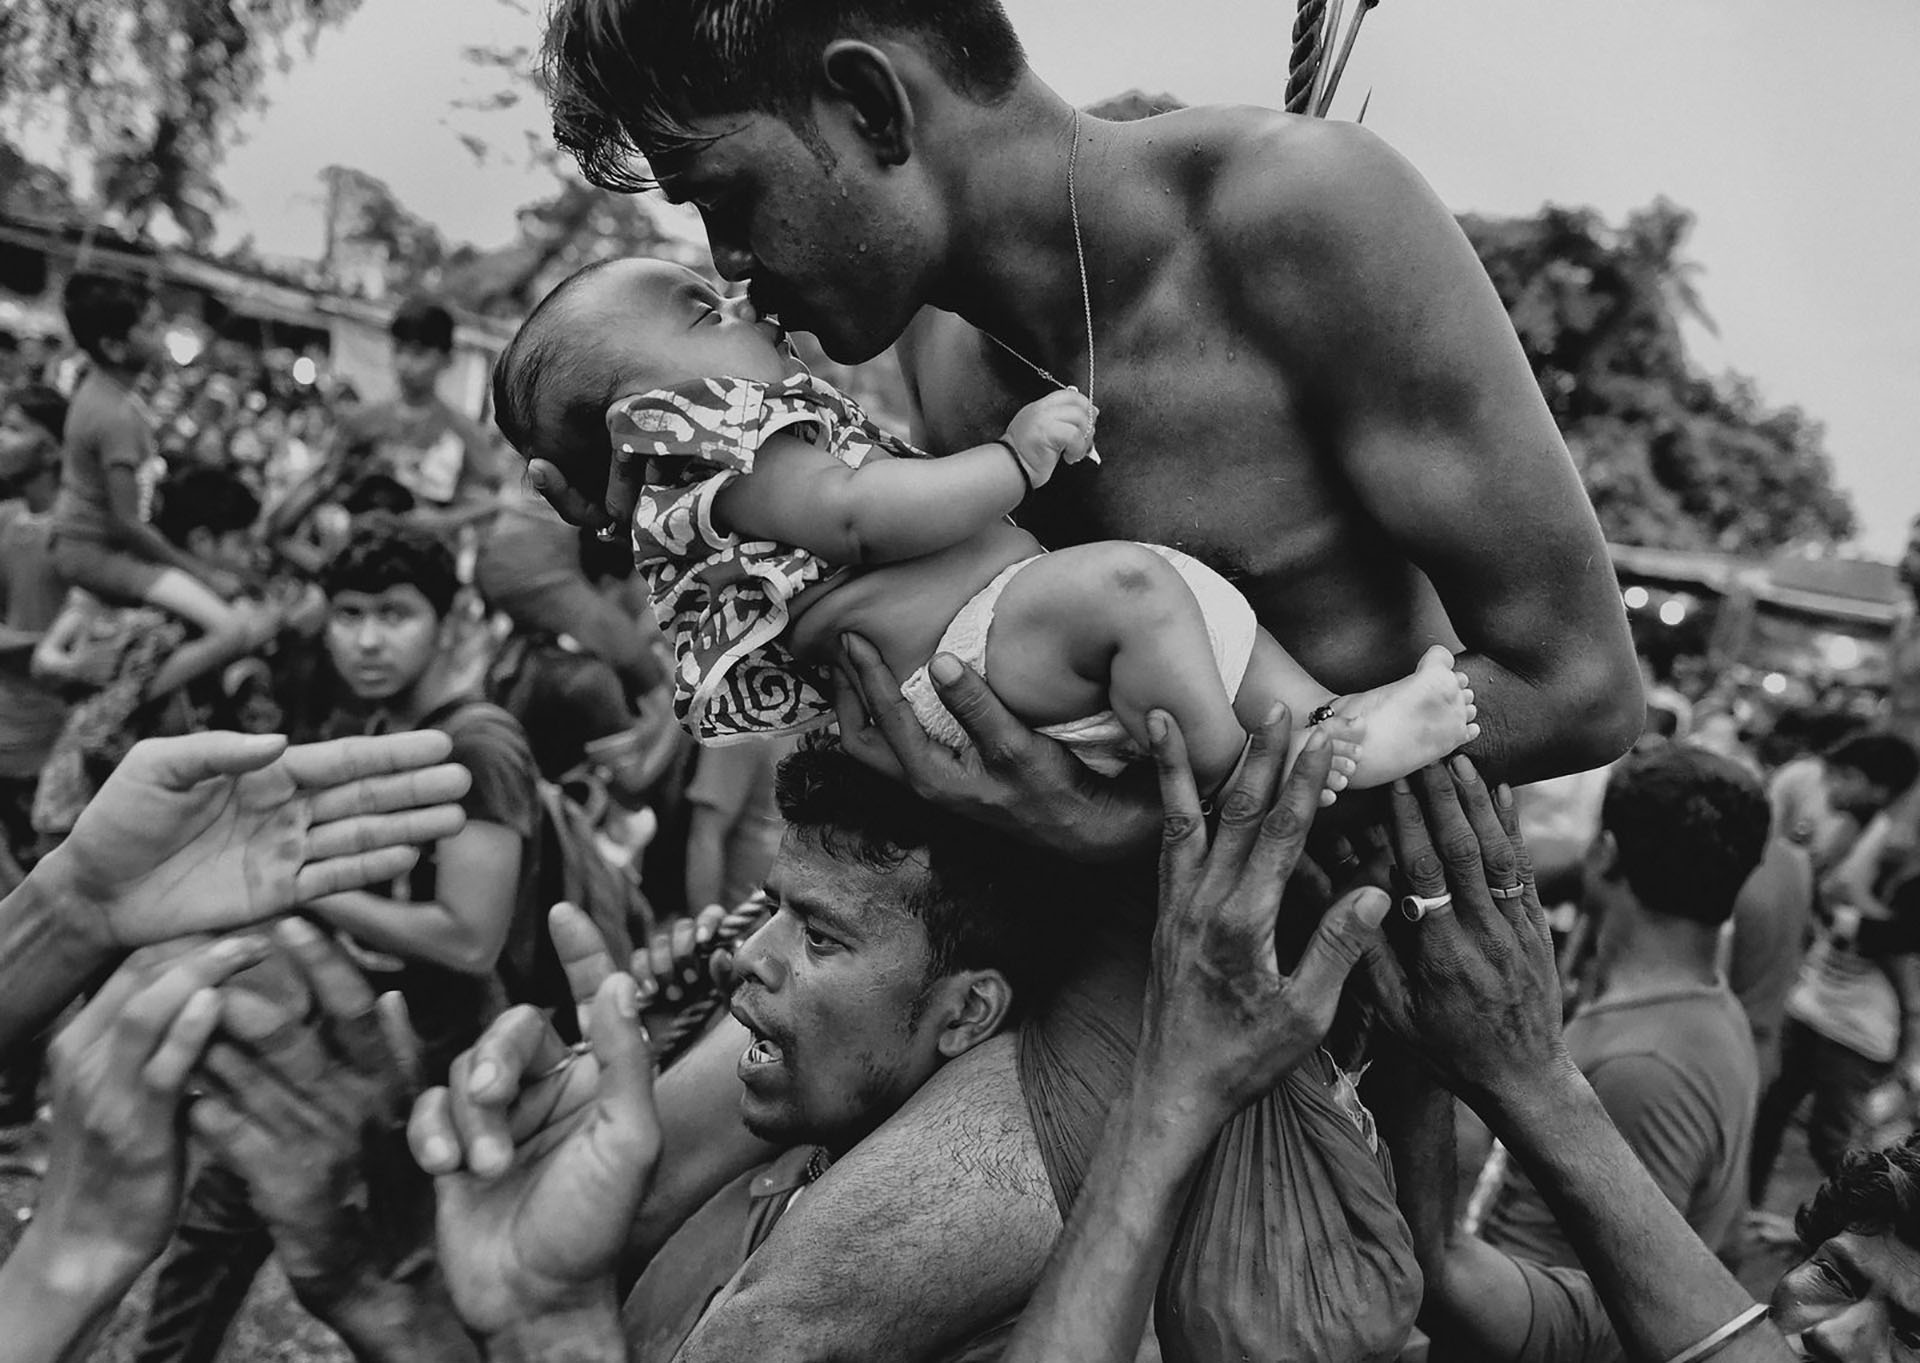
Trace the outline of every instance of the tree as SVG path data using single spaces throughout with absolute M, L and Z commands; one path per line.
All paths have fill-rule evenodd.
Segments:
M 328 195 L 324 268 L 338 286 L 375 296 L 431 283 L 449 253 L 439 229 L 405 208 L 385 181 L 359 170 L 333 164 L 320 173 Z
M 309 47 L 322 26 L 338 22 L 358 7 L 360 0 L 83 0 L 9 0 L 0 10 L 0 130 L 19 131 L 52 110 L 63 121 L 70 140 L 92 154 L 97 195 L 131 230 L 144 234 L 164 218 L 199 247 L 213 235 L 213 215 L 226 202 L 214 174 L 244 114 L 259 107 L 261 83 L 270 60 L 283 67 L 290 61 L 289 39 L 299 36 Z
M 1736 374 L 1714 379 L 1697 372 L 1686 354 L 1681 324 L 1689 318 L 1708 323 L 1683 246 L 1694 221 L 1686 211 L 1662 199 L 1612 229 L 1593 211 L 1550 206 L 1526 218 L 1463 217 L 1462 223 L 1506 306 L 1543 393 L 1569 444 L 1609 538 L 1634 545 L 1763 554 L 1790 544 L 1828 544 L 1854 533 L 1854 513 L 1848 497 L 1836 487 L 1822 427 L 1795 407 L 1769 408 L 1750 380 Z

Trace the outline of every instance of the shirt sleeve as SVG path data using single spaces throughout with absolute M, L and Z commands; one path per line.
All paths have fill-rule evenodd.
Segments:
M 646 460 L 645 480 L 636 505 L 633 528 L 637 563 L 682 558 L 699 549 L 720 550 L 733 546 L 737 537 L 721 531 L 712 519 L 713 502 L 731 479 L 751 473 L 759 450 L 772 434 L 802 425 L 817 425 L 822 417 L 799 393 L 744 379 L 709 378 L 621 398 L 608 409 L 606 424 L 613 449 Z
M 1615 1125 L 1668 1200 L 1683 1211 L 1689 1206 L 1702 1169 L 1712 1160 L 1717 1140 L 1714 1123 L 1667 1060 L 1647 1054 L 1626 1054 L 1605 1059 L 1588 1073 L 1589 1081 Z
M 103 470 L 119 467 L 138 469 L 152 456 L 154 449 L 152 433 L 138 409 L 131 408 L 101 425 L 97 439 L 100 463 Z
M 1516 1258 L 1512 1261 L 1519 1270 L 1529 1295 L 1533 1318 L 1529 1335 L 1515 1363 L 1619 1363 L 1625 1357 L 1616 1333 L 1587 1274 L 1577 1269 L 1547 1267 Z
M 525 740 L 502 715 L 457 721 L 448 731 L 454 743 L 449 760 L 467 767 L 472 777 L 471 788 L 460 804 L 470 820 L 504 826 L 523 838 L 530 838 L 536 829 L 536 772 Z

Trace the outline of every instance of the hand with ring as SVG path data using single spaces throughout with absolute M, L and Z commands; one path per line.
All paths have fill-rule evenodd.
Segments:
M 1443 1083 L 1471 1102 L 1503 1100 L 1514 1087 L 1571 1066 L 1561 1034 L 1562 1016 L 1556 960 L 1510 791 L 1490 792 L 1466 757 L 1456 755 L 1447 766 L 1432 766 L 1393 786 L 1390 834 L 1396 864 L 1409 892 L 1400 905 L 1407 923 L 1389 934 L 1390 951 L 1373 953 L 1368 964 L 1382 1013 L 1390 1026 Z

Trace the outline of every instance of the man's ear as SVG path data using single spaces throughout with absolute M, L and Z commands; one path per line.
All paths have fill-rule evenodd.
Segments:
M 965 972 L 948 983 L 949 988 L 958 991 L 955 1004 L 938 1036 L 938 1047 L 944 1059 L 955 1059 L 998 1033 L 1006 1021 L 1013 999 L 1013 990 L 1003 974 L 994 970 Z
M 853 39 L 840 39 L 829 44 L 822 53 L 821 66 L 826 96 L 850 111 L 852 128 L 863 139 L 881 166 L 898 166 L 909 160 L 914 124 L 912 100 L 889 55 L 871 44 Z
M 1614 878 L 1618 872 L 1619 852 L 1617 841 L 1611 831 L 1603 828 L 1597 832 L 1589 850 L 1589 862 L 1593 872 L 1604 878 Z

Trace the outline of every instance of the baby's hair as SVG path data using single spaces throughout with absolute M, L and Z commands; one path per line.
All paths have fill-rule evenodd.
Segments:
M 606 408 L 617 393 L 572 395 L 555 406 L 554 389 L 579 379 L 578 337 L 569 337 L 561 312 L 562 306 L 588 278 L 618 262 L 612 259 L 592 263 L 562 281 L 532 311 L 495 363 L 492 384 L 495 423 L 508 441 L 525 459 L 542 458 L 554 463 L 572 486 L 592 497 L 603 491 L 610 454 L 604 426 Z

